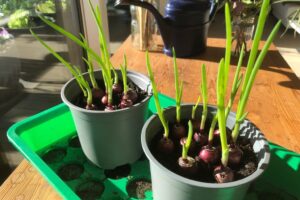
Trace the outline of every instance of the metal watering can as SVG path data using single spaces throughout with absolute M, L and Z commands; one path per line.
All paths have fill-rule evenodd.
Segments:
M 145 1 L 141 0 L 117 0 L 115 5 L 132 5 L 139 6 L 148 10 L 152 13 L 159 27 L 164 44 L 164 53 L 169 56 L 172 56 L 172 48 L 174 47 L 177 57 L 189 57 L 197 55 L 205 50 L 208 30 L 210 23 L 214 17 L 217 11 L 218 5 L 214 0 L 169 0 L 166 5 L 165 10 L 165 17 L 163 17 L 155 7 L 151 4 Z

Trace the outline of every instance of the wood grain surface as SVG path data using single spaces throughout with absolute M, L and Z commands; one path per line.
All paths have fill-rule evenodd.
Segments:
M 249 113 L 248 117 L 266 136 L 271 141 L 296 152 L 300 153 L 300 81 L 285 62 L 274 45 L 272 45 L 263 64 L 262 68 L 259 72 L 249 99 L 247 110 Z M 195 102 L 199 94 L 200 75 L 200 68 L 202 64 L 206 64 L 208 76 L 209 98 L 209 104 L 216 104 L 216 79 L 219 60 L 223 57 L 224 53 L 225 39 L 209 38 L 207 51 L 200 56 L 190 59 L 178 59 L 180 77 L 184 83 L 183 102 Z M 47 183 L 41 176 L 25 159 L 5 182 L 0 189 L 0 199 L 61 199 L 58 195 Z M 172 58 L 166 56 L 161 53 L 152 53 L 150 55 L 153 70 L 159 91 L 169 96 L 174 97 L 175 95 Z M 133 49 L 128 39 L 115 54 L 112 58 L 112 62 L 116 66 L 122 63 L 123 55 L 125 53 L 128 59 L 128 69 L 146 74 L 146 70 L 145 53 Z M 230 73 L 230 77 L 229 82 L 231 83 L 237 60 L 233 58 Z M 233 112 L 236 108 L 236 101 L 233 110 Z M 242 70 L 245 71 L 245 63 Z
M 17 168 L 2 185 L 0 188 L 0 199 L 7 200 L 58 200 L 62 198 L 59 195 L 47 182 L 29 162 L 24 159 Z

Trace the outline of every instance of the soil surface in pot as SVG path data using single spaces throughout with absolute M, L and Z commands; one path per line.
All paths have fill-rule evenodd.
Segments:
M 133 81 L 128 80 L 128 94 L 130 97 L 132 93 L 129 92 L 133 91 L 133 93 L 136 93 L 137 97 L 132 103 L 132 105 L 139 103 L 145 99 L 148 95 L 147 91 L 145 91 L 140 88 L 132 82 Z M 98 80 L 97 82 L 99 87 L 103 94 L 98 97 L 94 97 L 93 95 L 93 110 L 105 110 L 106 106 L 103 102 L 103 95 L 105 95 L 105 89 L 104 82 Z M 122 88 L 121 91 L 117 92 L 113 91 L 113 103 L 112 107 L 114 111 L 115 110 L 121 109 L 121 102 L 124 95 L 123 94 L 123 87 L 122 80 L 119 80 L 119 87 Z M 71 103 L 79 107 L 84 108 L 86 109 L 87 105 L 86 98 L 83 94 L 82 91 Z
M 184 177 L 198 181 L 210 183 L 216 183 L 213 173 L 215 167 L 221 165 L 221 149 L 220 145 L 213 145 L 218 151 L 218 162 L 214 164 L 207 164 L 202 161 L 198 156 L 199 153 L 202 147 L 198 144 L 195 145 L 193 151 L 189 150 L 188 156 L 195 158 L 197 166 L 197 172 L 192 177 L 182 173 L 178 164 L 178 160 L 181 155 L 182 151 L 182 147 L 179 141 L 176 141 L 172 136 L 172 132 L 170 128 L 170 139 L 172 139 L 175 145 L 175 148 L 172 154 L 164 155 L 159 151 L 158 146 L 159 142 L 163 136 L 163 130 L 159 131 L 152 140 L 150 144 L 150 150 L 154 157 L 165 167 L 171 171 Z M 242 179 L 250 175 L 256 171 L 258 165 L 258 161 L 251 144 L 249 139 L 243 139 L 239 138 L 236 144 L 243 152 L 241 160 L 238 165 L 228 165 L 233 170 L 234 174 L 234 181 Z M 204 134 L 209 134 L 206 130 Z M 195 142 L 193 138 L 192 144 Z

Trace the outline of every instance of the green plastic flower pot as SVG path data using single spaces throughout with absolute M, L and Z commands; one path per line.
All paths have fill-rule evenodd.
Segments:
M 75 79 L 73 79 L 66 83 L 62 89 L 61 93 L 61 97 L 63 101 L 70 109 L 76 128 L 83 151 L 90 161 L 100 167 L 106 169 L 112 169 L 118 166 L 126 164 L 134 163 L 142 154 L 141 142 L 140 141 L 141 130 L 148 114 L 147 109 L 150 97 L 151 97 L 150 84 L 150 80 L 144 75 L 135 72 L 127 71 L 127 78 L 141 89 L 147 91 L 149 95 L 145 99 L 129 108 L 122 109 L 109 112 L 87 110 L 77 106 L 72 103 L 74 99 L 78 96 L 81 91 Z M 102 77 L 102 71 L 95 71 L 95 78 Z M 89 80 L 87 72 L 83 76 L 88 80 Z M 119 77 L 121 71 L 117 70 Z
M 216 200 L 234 200 L 243 199 L 251 183 L 265 171 L 269 163 L 270 155 L 268 143 L 261 132 L 251 123 L 245 119 L 241 126 L 241 137 L 249 138 L 254 151 L 256 153 L 258 160 L 258 168 L 253 174 L 243 179 L 234 182 L 218 184 L 216 183 L 208 183 L 192 180 L 181 176 L 171 171 L 162 165 L 152 154 L 149 147 L 154 136 L 162 131 L 162 126 L 157 114 L 148 119 L 143 128 L 141 142 L 142 140 L 142 146 L 145 153 L 150 162 L 150 168 L 152 181 L 153 197 L 156 200 L 164 200 L 168 199 L 177 200 L 191 200 L 195 199 Z M 167 121 L 171 123 L 175 121 L 176 117 L 176 107 L 166 108 L 164 112 Z M 190 119 L 193 104 L 182 105 L 181 112 L 182 119 Z M 227 121 L 227 127 L 231 128 L 234 126 L 235 118 L 235 114 L 231 112 Z M 216 107 L 210 106 L 209 105 L 208 110 L 210 114 L 215 114 L 217 110 Z M 195 117 L 199 118 L 203 108 L 199 105 L 197 112 L 198 116 Z

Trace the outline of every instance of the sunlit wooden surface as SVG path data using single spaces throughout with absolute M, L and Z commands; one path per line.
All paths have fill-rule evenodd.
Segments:
M 257 76 L 253 89 L 251 93 L 247 108 L 249 112 L 248 118 L 259 127 L 269 140 L 291 150 L 300 153 L 300 81 L 285 62 L 277 50 L 275 46 L 271 46 L 263 65 Z M 179 70 L 181 78 L 184 82 L 183 102 L 195 102 L 199 94 L 200 72 L 200 67 L 203 63 L 207 66 L 209 93 L 209 102 L 214 105 L 216 102 L 215 86 L 217 73 L 218 63 L 224 53 L 225 40 L 210 38 L 208 41 L 208 47 L 206 52 L 201 56 L 190 59 L 178 59 Z M 54 190 L 45 180 L 28 162 L 24 160 L 11 175 L 0 188 L 0 199 L 61 199 Z M 161 53 L 150 53 L 150 58 L 157 83 L 159 91 L 169 96 L 174 97 L 174 84 L 172 59 Z M 127 56 L 129 69 L 146 74 L 145 53 L 133 49 L 128 39 L 115 54 L 112 58 L 113 65 L 119 65 L 122 61 L 124 52 Z M 233 59 L 230 74 L 231 82 L 235 68 L 236 59 Z M 236 102 L 233 109 L 236 110 Z

